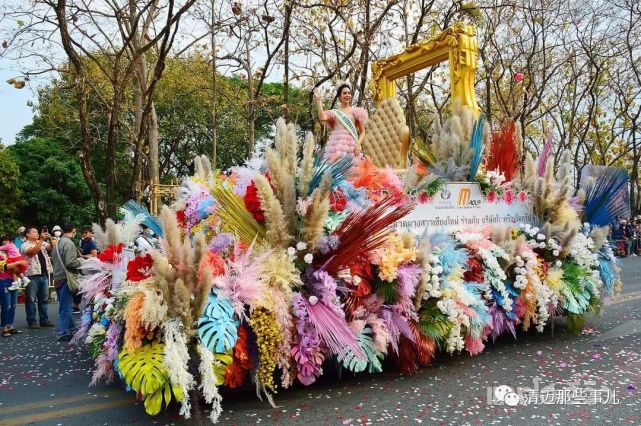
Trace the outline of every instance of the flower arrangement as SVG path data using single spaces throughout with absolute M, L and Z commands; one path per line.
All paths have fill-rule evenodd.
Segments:
M 544 177 L 534 170 L 528 192 L 534 195 L 535 210 L 543 226 L 521 224 L 505 228 L 478 227 L 452 232 L 439 232 L 419 237 L 394 229 L 394 224 L 411 210 L 417 202 L 446 181 L 439 169 L 477 179 L 520 197 L 515 175 L 508 188 L 497 170 L 483 171 L 479 160 L 485 127 L 459 112 L 458 123 L 448 123 L 439 130 L 436 157 L 423 145 L 419 157 L 429 173 L 409 172 L 402 180 L 390 170 L 377 168 L 370 162 L 345 157 L 333 163 L 324 162 L 324 155 L 314 155 L 314 138 L 308 137 L 300 147 L 294 127 L 279 119 L 274 147 L 228 174 L 213 172 L 204 158 L 197 159 L 196 176 L 186 178 L 174 207 L 164 207 L 160 217 L 161 249 L 129 261 L 122 282 L 115 282 L 118 254 L 131 243 L 128 224 L 109 223 L 99 235 L 108 249 L 92 263 L 93 274 L 86 276 L 82 291 L 88 307 L 75 340 L 86 344 L 96 364 L 92 383 L 119 378 L 143 400 L 147 413 L 156 414 L 173 401 L 179 402 L 183 417 L 201 416 L 200 395 L 211 407 L 211 420 L 216 423 L 222 411 L 219 386 L 238 387 L 251 380 L 271 404 L 276 389 L 298 382 L 308 386 L 323 374 L 323 363 L 333 360 L 350 372 L 381 372 L 386 357 L 408 374 L 432 361 L 436 351 L 481 353 L 490 338 L 534 326 L 540 333 L 556 314 L 578 316 L 599 310 L 602 298 L 614 294 L 621 287 L 614 259 L 600 228 L 581 224 L 577 212 L 571 213 L 565 177 L 560 183 L 546 169 Z M 437 160 L 450 151 L 444 143 L 453 139 L 461 146 L 453 165 Z M 512 163 L 495 158 L 506 147 L 494 149 L 493 161 L 505 168 Z M 479 163 L 466 173 L 463 160 Z M 148 220 L 144 217 L 129 216 L 128 221 Z M 553 202 L 550 192 L 562 199 Z

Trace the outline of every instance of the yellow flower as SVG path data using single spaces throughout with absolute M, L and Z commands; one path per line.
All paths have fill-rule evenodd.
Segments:
M 554 267 L 548 270 L 546 281 L 549 287 L 553 289 L 558 289 L 560 286 L 563 273 L 562 269 Z
M 260 383 L 267 389 L 274 390 L 273 373 L 276 367 L 279 346 L 282 342 L 283 338 L 274 313 L 264 308 L 257 308 L 252 311 L 251 316 L 248 322 L 253 331 L 256 336 L 256 343 L 258 348 L 259 358 L 259 364 L 257 374 Z

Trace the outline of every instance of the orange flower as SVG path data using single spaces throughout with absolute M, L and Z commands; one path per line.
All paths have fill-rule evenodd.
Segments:
M 127 351 L 132 352 L 136 349 L 141 346 L 142 339 L 147 336 L 148 330 L 142 324 L 140 313 L 144 303 L 145 297 L 144 293 L 138 292 L 128 302 L 123 314 L 125 322 L 125 333 L 124 346 Z

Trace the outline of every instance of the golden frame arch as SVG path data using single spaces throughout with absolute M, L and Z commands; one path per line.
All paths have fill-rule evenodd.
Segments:
M 372 82 L 370 87 L 372 91 L 374 100 L 378 106 L 383 99 L 396 96 L 396 85 L 395 80 L 430 66 L 438 64 L 447 60 L 449 62 L 451 95 L 452 103 L 460 100 L 462 105 L 466 106 L 479 115 L 480 110 L 476 98 L 474 87 L 478 46 L 475 26 L 457 23 L 424 42 L 411 45 L 403 52 L 378 61 L 372 64 Z

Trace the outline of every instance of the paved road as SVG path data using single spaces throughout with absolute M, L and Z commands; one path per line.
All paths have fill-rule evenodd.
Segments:
M 641 424 L 641 257 L 622 260 L 622 275 L 625 285 L 622 295 L 604 308 L 603 316 L 588 321 L 594 332 L 577 336 L 566 333 L 561 319 L 557 323 L 553 336 L 549 329 L 543 334 L 519 334 L 517 342 L 510 338 L 502 338 L 477 357 L 442 355 L 428 368 L 411 377 L 403 377 L 392 370 L 378 375 L 345 375 L 339 379 L 336 373 L 328 371 L 322 381 L 308 388 L 299 387 L 276 394 L 276 409 L 260 401 L 249 391 L 225 392 L 221 424 L 317 424 L 342 425 L 379 423 L 386 424 L 511 424 L 528 425 L 581 423 L 586 424 Z M 25 330 L 22 335 L 0 340 L 0 425 L 67 425 L 184 424 L 174 408 L 154 418 L 148 417 L 132 393 L 125 393 L 119 384 L 101 385 L 89 389 L 91 361 L 83 351 L 71 346 L 57 343 L 50 330 Z M 593 380 L 598 388 L 606 387 L 614 391 L 619 404 L 577 405 L 555 405 L 533 404 L 513 408 L 488 404 L 488 387 L 503 385 L 515 387 L 533 387 L 533 377 L 540 377 L 540 387 L 560 382 L 565 389 L 572 380 Z M 24 310 L 19 306 L 18 327 L 24 325 Z

